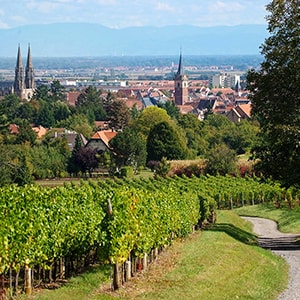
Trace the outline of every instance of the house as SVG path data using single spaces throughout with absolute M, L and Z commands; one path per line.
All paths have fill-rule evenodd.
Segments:
M 64 128 L 53 128 L 50 130 L 50 137 L 55 139 L 56 138 L 65 138 L 66 140 L 70 151 L 72 151 L 75 145 L 76 138 L 78 134 L 76 131 L 71 131 Z M 79 134 L 80 139 L 83 146 L 86 145 L 87 141 L 85 137 L 81 134 Z
M 36 133 L 37 137 L 37 138 L 41 138 L 46 135 L 47 131 L 47 129 L 40 125 L 38 126 L 32 126 L 32 130 Z
M 109 145 L 109 141 L 119 133 L 111 130 L 104 130 L 102 131 L 97 131 L 89 140 L 86 145 L 86 147 L 90 147 L 91 148 L 96 149 L 99 151 L 109 151 L 110 149 Z
M 233 122 L 236 123 L 240 122 L 242 120 L 247 119 L 245 120 L 250 119 L 251 115 L 251 104 L 242 104 L 231 109 L 227 114 L 227 118 Z
M 81 93 L 82 92 L 76 91 L 72 91 L 67 93 L 66 94 L 67 103 L 71 106 L 75 106 L 76 102 L 78 98 Z
M 18 134 L 19 133 L 19 129 L 18 125 L 14 124 L 9 124 L 9 130 L 11 134 Z

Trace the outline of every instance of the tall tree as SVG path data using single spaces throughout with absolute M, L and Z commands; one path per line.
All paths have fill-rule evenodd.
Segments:
M 101 96 L 101 91 L 97 90 L 94 86 L 89 86 L 79 95 L 77 100 L 75 104 L 77 108 L 80 113 L 83 113 L 89 117 L 89 122 L 91 123 L 95 121 L 96 120 L 102 120 L 106 119 L 106 113 L 104 109 L 103 102 L 100 96 Z
M 185 159 L 187 154 L 187 150 L 185 142 L 182 138 L 178 133 L 174 126 L 169 122 L 164 121 L 153 126 L 149 133 L 147 141 L 147 150 L 148 156 L 147 160 L 150 161 L 150 160 L 159 161 L 164 157 L 169 160 L 178 159 Z
M 132 126 L 135 130 L 139 132 L 147 139 L 147 137 L 152 127 L 157 124 L 164 121 L 170 121 L 170 117 L 164 109 L 156 107 L 157 106 L 151 106 L 144 109 L 139 117 L 133 121 Z
M 145 140 L 141 136 L 141 134 L 127 127 L 124 131 L 117 134 L 109 143 L 113 149 L 114 157 L 116 162 L 116 166 L 120 167 L 123 166 L 132 166 L 135 168 L 140 166 L 144 166 L 146 162 L 146 144 Z
M 270 14 L 267 16 L 269 36 L 265 41 L 261 48 L 261 52 L 264 56 L 264 60 L 259 71 L 250 70 L 247 76 L 251 93 L 252 109 L 252 114 L 260 121 L 262 139 L 262 143 L 253 150 L 254 157 L 260 160 L 259 168 L 268 176 L 272 176 L 275 179 L 280 180 L 284 186 L 296 185 L 300 185 L 300 95 L 299 91 L 300 73 L 300 6 L 298 0 L 274 0 L 266 6 Z
M 115 130 L 120 130 L 124 129 L 125 126 L 127 126 L 130 120 L 130 111 L 128 107 L 126 106 L 125 101 L 116 99 L 111 104 L 110 103 L 108 116 L 110 127 Z

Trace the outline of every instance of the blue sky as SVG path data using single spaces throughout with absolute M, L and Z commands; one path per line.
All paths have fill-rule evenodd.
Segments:
M 44 24 L 66 22 L 81 22 L 96 23 L 113 28 L 119 28 L 135 26 L 159 26 L 187 24 L 204 27 L 220 25 L 259 24 L 266 24 L 265 16 L 268 15 L 265 6 L 271 1 L 263 0 L 0 0 L 0 29 L 11 28 L 31 24 Z

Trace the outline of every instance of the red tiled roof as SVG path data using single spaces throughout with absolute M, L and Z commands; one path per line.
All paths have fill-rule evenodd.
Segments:
M 108 131 L 104 130 L 102 131 L 98 131 L 90 138 L 93 139 L 101 139 L 108 148 L 108 144 L 110 140 L 118 134 L 118 132 L 112 131 Z
M 67 100 L 69 104 L 69 105 L 74 106 L 75 106 L 75 102 L 77 101 L 78 97 L 81 93 L 82 92 L 68 92 L 67 95 Z
M 47 132 L 47 129 L 40 125 L 41 126 L 33 127 L 32 126 L 32 130 L 36 133 L 38 138 L 40 138 L 44 136 Z
M 245 114 L 250 118 L 251 116 L 251 104 L 242 104 L 237 107 L 237 108 L 241 109 L 244 113 Z
M 10 133 L 13 134 L 18 134 L 19 132 L 18 127 L 19 126 L 15 124 L 11 124 L 9 125 Z

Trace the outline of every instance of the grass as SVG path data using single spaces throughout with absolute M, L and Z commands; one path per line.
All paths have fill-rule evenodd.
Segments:
M 36 180 L 35 183 L 42 186 L 47 187 L 51 187 L 62 186 L 66 183 L 71 183 L 80 185 L 81 181 L 90 180 L 96 181 L 99 180 L 104 180 L 108 178 L 108 176 L 99 176 L 101 177 L 83 178 L 78 177 L 70 178 L 58 178 L 50 179 Z M 145 169 L 146 170 L 142 170 L 137 174 L 132 177 L 134 178 L 143 178 L 148 179 L 149 177 L 153 177 L 153 172 Z
M 31 299 L 38 300 L 52 300 L 56 299 L 63 300 L 82 300 L 99 299 L 106 300 L 113 299 L 111 296 L 103 294 L 100 298 L 95 297 L 99 294 L 99 284 L 104 283 L 110 283 L 110 268 L 107 264 L 106 266 L 99 266 L 92 268 L 88 271 L 78 276 L 71 278 L 68 283 L 59 288 L 55 289 L 51 289 L 35 290 L 31 296 L 22 295 L 16 298 L 18 300 L 27 300 Z
M 98 268 L 88 273 L 72 279 L 67 285 L 54 291 L 44 291 L 31 296 L 30 299 L 43 300 L 59 299 L 64 300 L 70 299 L 74 300 L 81 299 L 85 300 L 128 299 L 222 299 L 261 299 L 268 300 L 275 299 L 282 290 L 286 287 L 288 279 L 288 268 L 284 260 L 268 251 L 255 246 L 256 238 L 250 231 L 251 225 L 240 217 L 233 211 L 218 211 L 217 224 L 204 231 L 198 231 L 184 240 L 178 240 L 167 250 L 163 252 L 157 261 L 151 266 L 149 271 L 134 278 L 122 288 L 114 293 L 109 290 L 109 268 Z
M 262 204 L 258 205 L 250 206 L 245 206 L 234 210 L 237 214 L 245 216 L 249 216 L 267 218 L 276 221 L 278 224 L 279 230 L 286 233 L 291 233 L 300 234 L 300 208 L 296 208 L 292 210 L 285 208 L 277 209 L 271 204 Z

